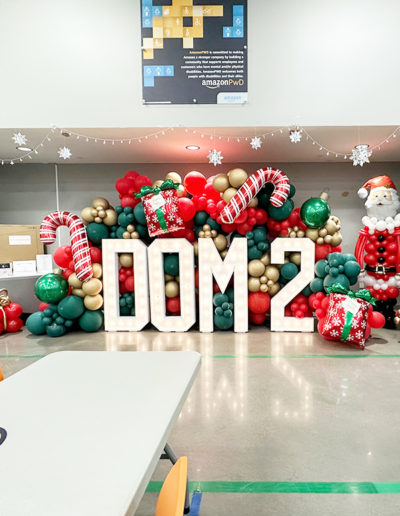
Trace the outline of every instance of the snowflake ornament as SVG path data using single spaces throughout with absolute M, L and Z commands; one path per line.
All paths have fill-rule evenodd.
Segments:
M 222 164 L 222 161 L 223 157 L 221 152 L 216 150 L 217 149 L 212 149 L 214 150 L 210 150 L 208 155 L 209 163 L 214 165 L 215 166 Z
M 14 134 L 12 137 L 13 142 L 19 146 L 22 146 L 27 144 L 27 137 L 19 132 L 18 133 L 14 133 Z
M 59 148 L 58 153 L 59 157 L 65 159 L 63 160 L 70 159 L 72 155 L 72 154 L 69 148 L 68 148 L 64 146 Z
M 297 130 L 291 130 L 289 136 L 291 143 L 295 143 L 295 144 L 301 141 L 302 135 L 300 130 L 296 129 Z
M 255 150 L 260 148 L 262 144 L 261 140 L 262 139 L 256 136 L 254 137 L 253 137 L 250 144 L 253 150 L 254 148 Z
M 370 163 L 369 158 L 372 154 L 372 152 L 368 150 L 369 145 L 365 144 L 361 144 L 356 146 L 355 146 L 350 157 L 350 158 L 353 162 L 353 166 L 355 166 L 359 165 L 362 167 L 364 163 Z

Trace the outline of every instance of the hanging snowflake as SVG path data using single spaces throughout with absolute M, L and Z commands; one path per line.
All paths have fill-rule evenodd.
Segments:
M 260 148 L 262 144 L 261 139 L 261 138 L 256 136 L 254 137 L 253 137 L 250 144 L 253 149 L 255 149 L 255 150 Z
M 223 157 L 221 152 L 216 150 L 217 149 L 212 149 L 214 150 L 210 150 L 208 155 L 209 163 L 214 165 L 215 166 L 222 164 L 222 161 Z
M 302 135 L 300 130 L 296 129 L 297 130 L 291 130 L 289 136 L 291 143 L 297 143 L 301 141 Z
M 350 157 L 350 158 L 353 162 L 353 166 L 355 166 L 359 165 L 362 167 L 364 163 L 370 163 L 369 158 L 372 154 L 372 152 L 368 150 L 369 145 L 365 144 L 361 144 L 356 146 L 355 146 Z
M 61 147 L 58 149 L 58 153 L 59 157 L 65 159 L 63 160 L 70 159 L 72 155 L 72 154 L 69 148 L 65 147 Z
M 12 137 L 13 142 L 19 146 L 21 146 L 26 145 L 27 141 L 27 137 L 19 132 L 14 134 Z

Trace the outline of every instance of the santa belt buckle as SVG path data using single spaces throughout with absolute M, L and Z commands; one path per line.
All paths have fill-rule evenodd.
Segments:
M 375 273 L 380 274 L 385 274 L 386 272 L 386 270 L 384 266 L 382 265 L 376 265 L 375 269 Z

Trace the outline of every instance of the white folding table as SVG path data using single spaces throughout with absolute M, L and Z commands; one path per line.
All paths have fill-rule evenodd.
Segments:
M 137 508 L 200 366 L 200 354 L 193 352 L 118 352 L 64 351 L 51 354 L 0 383 L 0 457 L 0 516 L 11 516 L 103 516 L 133 514 Z

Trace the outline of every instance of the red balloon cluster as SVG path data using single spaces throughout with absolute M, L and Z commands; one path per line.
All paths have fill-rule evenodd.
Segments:
M 399 290 L 398 288 L 393 286 L 389 286 L 386 290 L 380 288 L 376 289 L 372 286 L 371 286 L 364 287 L 369 290 L 373 296 L 374 297 L 378 300 L 381 300 L 386 301 L 389 299 L 394 299 L 398 297 L 399 295 Z M 385 274 L 380 276 L 385 282 L 385 276 L 389 277 L 390 276 Z
M 134 292 L 134 282 L 133 267 L 121 267 L 119 270 L 119 290 L 120 294 L 123 294 L 129 292 Z
M 72 257 L 72 251 L 70 245 L 64 245 L 57 248 L 53 254 L 53 259 L 57 266 L 64 269 L 63 275 L 66 280 L 71 274 L 75 272 L 75 266 Z M 98 248 L 94 246 L 89 242 L 90 250 L 89 250 L 92 263 L 93 264 L 97 263 L 102 264 L 102 251 Z
M 19 318 L 23 311 L 22 306 L 14 302 L 7 305 L 0 308 L 0 334 L 5 331 L 11 333 L 19 331 L 23 326 L 23 321 Z
M 221 227 L 225 232 L 229 232 L 236 231 L 242 235 L 245 235 L 248 231 L 252 231 L 255 225 L 263 225 L 267 222 L 268 216 L 265 210 L 258 208 L 250 208 L 248 207 L 240 213 L 240 215 L 235 219 L 234 223 L 230 224 L 221 223 Z M 217 221 L 220 222 L 220 218 L 218 217 Z
M 307 227 L 302 221 L 300 217 L 300 208 L 295 208 L 291 213 L 287 219 L 280 221 L 276 220 L 272 218 L 268 218 L 267 225 L 269 230 L 269 234 L 273 237 L 283 236 L 287 236 L 289 233 L 289 228 L 293 228 L 297 226 L 299 230 L 306 231 Z
M 365 248 L 366 254 L 364 257 L 365 264 L 375 267 L 377 263 L 386 267 L 396 266 L 397 258 L 397 249 L 396 238 L 393 234 L 389 234 L 387 230 L 386 230 L 378 234 L 369 235 L 368 239 L 369 241 Z M 379 274 L 379 278 L 386 280 Z
M 128 207 L 134 208 L 141 200 L 134 197 L 135 193 L 140 191 L 141 187 L 146 185 L 151 186 L 152 182 L 148 176 L 141 175 L 135 171 L 128 171 L 125 176 L 117 180 L 115 184 L 115 187 L 119 194 L 120 203 L 123 208 Z
M 249 314 L 249 318 L 252 323 L 258 325 L 263 324 L 266 318 L 266 314 L 270 307 L 271 298 L 269 294 L 265 292 L 253 292 L 249 293 L 248 300 Z
M 285 314 L 286 316 L 299 318 L 310 317 L 312 316 L 312 311 L 309 305 L 308 298 L 302 294 L 298 294 L 285 308 Z

